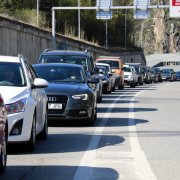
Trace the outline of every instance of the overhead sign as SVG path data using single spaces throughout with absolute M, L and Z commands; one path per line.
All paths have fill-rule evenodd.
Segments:
M 112 17 L 112 10 L 110 10 L 110 8 L 112 5 L 112 0 L 96 0 L 96 8 L 97 6 L 99 10 L 96 11 L 96 18 L 99 19 L 111 19 Z
M 170 0 L 170 17 L 173 18 L 179 18 L 180 16 L 180 0 Z
M 148 7 L 150 4 L 150 0 L 134 0 L 134 8 L 135 6 L 134 13 L 134 18 L 137 19 L 146 19 L 150 17 L 150 9 L 149 11 Z

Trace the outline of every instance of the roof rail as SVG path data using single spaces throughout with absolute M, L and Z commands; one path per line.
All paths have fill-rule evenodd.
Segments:
M 45 49 L 44 52 L 52 51 L 52 49 Z
M 19 59 L 20 58 L 24 58 L 25 57 L 21 54 L 18 54 Z

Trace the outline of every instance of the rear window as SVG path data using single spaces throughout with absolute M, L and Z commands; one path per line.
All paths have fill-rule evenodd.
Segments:
M 78 64 L 83 66 L 85 70 L 89 70 L 88 67 L 89 66 L 91 66 L 88 63 L 87 57 L 86 56 L 74 55 L 42 55 L 39 62 L 42 63 L 63 63 L 74 64 Z
M 109 64 L 112 69 L 117 69 L 121 68 L 118 61 L 106 60 L 100 60 L 96 62 L 100 63 L 104 63 Z

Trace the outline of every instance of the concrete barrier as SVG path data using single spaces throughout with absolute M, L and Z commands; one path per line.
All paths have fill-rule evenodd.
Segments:
M 39 55 L 44 49 L 51 48 L 51 32 L 43 29 L 39 28 L 20 22 L 15 21 L 4 17 L 0 17 L 0 37 L 1 41 L 0 46 L 0 55 L 13 55 L 15 56 L 20 53 L 24 55 L 32 63 L 37 63 Z M 134 50 L 112 50 L 97 46 L 90 43 L 71 38 L 56 34 L 57 47 L 61 48 L 64 47 L 70 50 L 88 50 L 95 59 L 99 56 L 102 55 L 119 56 L 123 58 L 125 62 L 141 62 L 144 66 L 146 63 L 145 57 L 142 51 Z

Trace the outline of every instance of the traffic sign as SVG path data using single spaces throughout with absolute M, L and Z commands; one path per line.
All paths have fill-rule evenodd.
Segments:
M 112 0 L 96 0 L 96 8 L 97 6 L 99 10 L 96 11 L 96 18 L 99 19 L 105 19 L 103 20 L 107 19 L 111 19 L 112 17 L 112 10 L 110 10 L 110 8 L 112 5 Z
M 150 17 L 150 12 L 148 8 L 148 7 L 150 4 L 150 0 L 134 0 L 134 4 L 135 8 L 134 13 L 134 18 L 137 19 L 146 19 Z
M 180 0 L 170 0 L 170 12 L 169 10 L 170 14 L 170 17 L 173 18 L 179 18 L 180 16 Z

